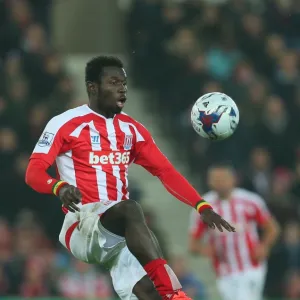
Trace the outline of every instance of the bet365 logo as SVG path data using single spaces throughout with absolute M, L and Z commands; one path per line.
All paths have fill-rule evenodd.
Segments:
M 101 151 L 98 155 L 96 152 L 90 152 L 89 155 L 89 164 L 94 165 L 109 165 L 107 164 L 116 165 L 125 165 L 129 163 L 130 161 L 130 151 L 125 151 L 127 152 L 113 152 L 106 154 L 101 154 Z

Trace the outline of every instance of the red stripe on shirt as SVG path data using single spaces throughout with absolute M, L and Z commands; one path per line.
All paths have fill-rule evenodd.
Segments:
M 236 259 L 239 272 L 240 271 L 242 271 L 243 267 L 240 250 L 239 243 L 239 235 L 240 233 L 236 232 L 238 233 L 233 234 L 233 243 L 234 243 L 233 247 L 234 251 L 234 255 Z M 238 223 L 238 218 L 236 210 L 236 204 L 234 199 L 231 199 L 229 202 L 230 207 L 230 211 L 232 218 L 232 220 L 233 224 L 237 224 L 240 226 Z
M 125 164 L 120 164 L 120 179 L 122 183 L 122 200 L 127 200 L 127 196 L 126 196 L 128 192 L 127 179 L 128 178 L 127 174 L 128 166 L 123 165 Z M 124 143 L 126 135 L 125 134 L 121 129 L 118 121 L 117 119 L 114 123 L 115 129 L 117 136 L 117 148 L 119 149 L 123 149 L 124 147 Z M 132 132 L 133 136 L 136 136 L 133 134 Z M 134 144 L 134 140 L 132 143 Z M 130 160 L 132 159 L 131 157 Z

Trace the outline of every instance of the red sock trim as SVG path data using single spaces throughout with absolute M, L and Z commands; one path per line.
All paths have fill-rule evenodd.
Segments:
M 167 264 L 167 261 L 161 258 L 157 259 L 151 261 L 144 266 L 144 270 L 145 269 L 147 273 L 150 272 L 152 272 L 150 271 L 160 265 L 164 265 Z
M 175 292 L 181 289 L 182 287 L 177 277 L 173 271 L 168 265 L 165 259 L 160 258 L 152 261 L 148 263 L 144 266 L 144 268 L 147 273 L 147 274 L 154 284 L 159 294 L 163 297 L 167 295 L 171 295 Z

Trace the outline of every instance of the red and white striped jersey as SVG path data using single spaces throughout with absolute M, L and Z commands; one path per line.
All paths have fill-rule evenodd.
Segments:
M 258 195 L 244 189 L 236 188 L 233 191 L 230 199 L 220 200 L 216 192 L 210 191 L 202 197 L 207 201 L 210 202 L 216 212 L 219 214 L 236 228 L 236 233 L 222 232 L 210 229 L 201 221 L 199 214 L 193 211 L 191 215 L 190 232 L 193 239 L 203 239 L 211 246 L 213 253 L 213 263 L 217 276 L 225 276 L 232 273 L 243 272 L 244 270 L 258 266 L 258 262 L 254 260 L 253 251 L 259 242 L 258 227 L 264 224 L 270 218 L 270 214 L 263 199 Z
M 31 158 L 39 158 L 51 165 L 55 162 L 59 179 L 78 187 L 82 194 L 82 204 L 92 203 L 100 201 L 109 207 L 119 201 L 128 199 L 128 166 L 133 162 L 142 166 L 153 175 L 157 175 L 168 160 L 159 150 L 155 144 L 149 132 L 139 123 L 124 113 L 118 114 L 113 118 L 106 118 L 91 110 L 88 105 L 83 105 L 67 111 L 51 119 L 44 130 L 40 139 L 35 147 Z

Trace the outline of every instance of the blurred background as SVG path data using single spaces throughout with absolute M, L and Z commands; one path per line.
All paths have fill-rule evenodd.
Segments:
M 300 229 L 299 225 L 300 191 L 300 81 L 299 75 L 300 43 L 300 0 L 68 0 L 0 0 L 0 183 L 1 187 L 0 234 L 0 297 L 4 297 L 102 299 L 115 298 L 108 274 L 100 268 L 75 261 L 58 243 L 57 238 L 63 218 L 59 201 L 53 197 L 37 194 L 25 185 L 24 176 L 29 156 L 46 123 L 52 116 L 86 102 L 84 82 L 84 68 L 86 61 L 96 54 L 111 54 L 120 56 L 126 64 L 129 76 L 129 98 L 126 111 L 148 127 L 160 147 L 174 164 L 202 193 L 206 191 L 205 175 L 208 165 L 218 161 L 228 161 L 237 169 L 240 185 L 262 195 L 283 229 L 281 238 L 271 254 L 265 292 L 266 297 L 272 299 L 300 299 Z M 187 234 L 189 209 L 166 193 L 158 181 L 139 168 L 132 167 L 130 177 L 131 197 L 144 206 L 149 225 L 157 235 L 165 253 L 187 292 L 196 300 L 217 299 L 213 273 L 208 262 L 201 258 L 190 258 L 187 252 Z M 222 90 L 236 101 L 240 109 L 241 121 L 236 133 L 230 139 L 217 143 L 212 143 L 199 137 L 194 133 L 189 120 L 190 108 L 201 94 Z

